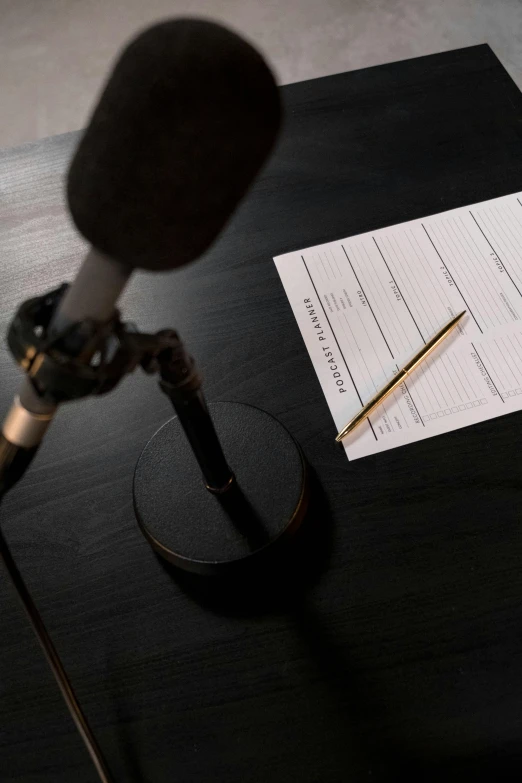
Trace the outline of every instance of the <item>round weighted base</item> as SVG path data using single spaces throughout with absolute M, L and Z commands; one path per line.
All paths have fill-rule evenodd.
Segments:
M 185 570 L 205 574 L 223 573 L 246 563 L 252 563 L 285 539 L 298 528 L 305 514 L 308 498 L 305 460 L 300 448 L 286 429 L 268 413 L 249 405 L 238 403 L 216 403 L 209 406 L 216 430 L 228 462 L 235 475 L 235 481 L 227 491 L 220 495 L 207 491 L 201 472 L 177 417 L 170 420 L 158 430 L 145 447 L 138 461 L 134 478 L 134 508 L 142 531 L 154 550 L 169 561 Z

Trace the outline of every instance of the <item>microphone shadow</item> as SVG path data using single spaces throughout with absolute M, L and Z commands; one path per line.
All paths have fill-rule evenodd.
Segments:
M 332 535 L 332 518 L 327 498 L 314 471 L 310 468 L 309 477 L 310 500 L 305 517 L 298 530 L 287 539 L 268 547 L 260 554 L 231 568 L 223 575 L 204 576 L 183 571 L 157 556 L 158 561 L 178 587 L 188 596 L 210 610 L 225 615 L 249 616 L 269 612 L 281 613 L 289 610 L 291 606 L 302 601 L 303 594 L 320 579 L 321 575 L 327 570 L 330 558 Z M 232 512 L 239 530 L 244 530 L 242 520 L 249 519 L 248 542 L 255 548 L 262 545 L 267 535 L 260 520 L 254 518 L 252 526 L 248 500 L 239 491 L 232 499 Z
M 112 758 L 113 771 L 117 779 L 125 780 L 129 783 L 147 783 L 150 779 L 145 770 L 146 760 L 141 752 L 141 728 L 139 722 L 139 716 L 134 713 L 128 693 L 117 671 L 117 664 L 112 655 L 108 655 L 107 662 L 107 676 L 106 691 L 110 696 L 113 717 Z
M 372 724 L 380 718 L 369 709 L 369 685 L 363 681 L 350 657 L 349 649 L 337 640 L 327 621 L 314 606 L 307 594 L 317 586 L 330 565 L 333 533 L 333 520 L 327 498 L 316 475 L 310 476 L 310 502 L 306 516 L 300 528 L 291 539 L 262 561 L 224 578 L 191 574 L 177 569 L 158 556 L 158 560 L 174 582 L 188 597 L 217 614 L 247 618 L 256 615 L 273 615 L 284 616 L 304 657 L 317 673 L 315 689 L 319 687 L 329 720 L 334 726 L 341 727 L 336 738 L 331 740 L 328 750 L 337 769 L 346 771 L 355 769 L 359 775 L 372 769 L 372 779 L 395 780 L 398 758 L 388 748 L 384 749 L 372 729 Z
M 389 739 L 385 737 L 379 727 L 386 718 L 382 708 L 376 709 L 375 704 L 380 701 L 378 693 L 372 693 L 372 687 L 351 658 L 349 646 L 340 642 L 333 628 L 325 617 L 308 600 L 303 600 L 302 605 L 296 606 L 292 617 L 298 642 L 303 646 L 308 658 L 316 668 L 328 708 L 328 721 L 332 726 L 341 727 L 340 735 L 343 740 L 330 747 L 330 759 L 334 761 L 336 768 L 354 780 L 370 779 L 384 783 L 403 783 L 408 779 L 401 777 L 401 771 L 404 767 L 404 761 L 397 747 L 392 747 Z
M 231 523 L 247 542 L 251 551 L 254 552 L 269 544 L 270 537 L 261 519 L 245 495 L 237 482 L 234 482 L 228 491 L 221 495 L 216 495 L 216 499 L 222 507 Z

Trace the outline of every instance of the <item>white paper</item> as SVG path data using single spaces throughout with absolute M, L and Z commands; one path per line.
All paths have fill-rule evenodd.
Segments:
M 465 309 L 468 315 L 430 358 L 358 428 L 343 441 L 349 459 L 355 459 L 522 409 L 522 192 L 280 256 L 274 260 L 338 430 L 342 428 L 395 372 L 404 365 L 450 318 Z

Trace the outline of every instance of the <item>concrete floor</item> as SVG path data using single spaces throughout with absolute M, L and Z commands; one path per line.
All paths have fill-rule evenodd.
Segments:
M 522 0 L 286 0 L 119 0 L 0 0 L 0 97 L 1 103 L 0 146 L 7 146 L 82 127 L 111 61 L 123 43 L 140 28 L 158 19 L 179 15 L 207 16 L 230 25 L 250 38 L 269 57 L 281 84 L 483 42 L 489 43 L 518 84 L 522 87 Z

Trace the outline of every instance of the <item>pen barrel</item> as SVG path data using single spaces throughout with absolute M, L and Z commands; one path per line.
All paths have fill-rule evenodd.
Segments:
M 403 369 L 409 376 L 412 372 L 417 368 L 421 362 L 429 356 L 445 339 L 455 328 L 465 313 L 465 310 L 456 316 L 441 329 L 436 335 L 432 337 L 414 357 L 407 363 Z
M 336 439 L 340 440 L 352 431 L 378 407 L 408 376 L 408 372 L 402 369 L 382 388 L 376 393 L 352 419 L 338 435 Z
M 456 316 L 439 331 L 435 336 L 431 338 L 413 358 L 382 388 L 375 395 L 345 427 L 338 435 L 336 439 L 338 442 L 356 428 L 363 420 L 367 418 L 375 408 L 379 405 L 417 368 L 420 363 L 438 347 L 451 331 L 455 328 L 467 311 L 463 311 Z
M 370 413 L 388 397 L 408 376 L 408 372 L 406 369 L 402 369 L 383 387 L 376 393 L 364 407 L 360 414 L 364 414 L 363 418 L 367 417 Z

